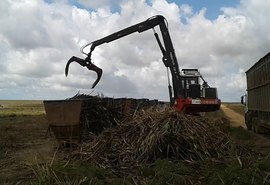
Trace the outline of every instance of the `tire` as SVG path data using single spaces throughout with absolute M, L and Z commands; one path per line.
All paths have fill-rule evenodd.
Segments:
M 252 124 L 251 127 L 253 129 L 251 129 L 255 134 L 256 132 L 256 128 L 255 124 Z
M 248 122 L 244 123 L 246 124 L 248 130 L 252 130 L 252 123 Z
M 252 129 L 254 133 L 260 134 L 260 125 L 258 120 L 257 119 L 254 119 L 253 123 L 252 121 Z
M 253 124 L 255 125 L 255 131 L 253 131 L 257 134 L 259 134 L 258 124 L 257 126 L 257 124 Z
M 246 113 L 245 116 L 245 123 L 247 127 L 248 130 L 252 130 L 253 129 L 252 124 L 252 118 L 250 114 L 248 113 Z

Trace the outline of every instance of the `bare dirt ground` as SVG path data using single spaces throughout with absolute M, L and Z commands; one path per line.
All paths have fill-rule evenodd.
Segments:
M 230 122 L 232 127 L 241 127 L 246 128 L 244 117 L 244 115 L 242 115 L 239 113 L 229 108 L 226 105 L 222 104 L 221 107 L 221 111 L 223 111 L 224 115 L 228 118 Z

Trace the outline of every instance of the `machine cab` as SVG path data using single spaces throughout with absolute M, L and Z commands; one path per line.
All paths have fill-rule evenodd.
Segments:
M 181 73 L 182 83 L 184 91 L 184 96 L 187 98 L 197 99 L 201 98 L 212 99 L 216 99 L 217 97 L 217 89 L 215 88 L 210 87 L 207 83 L 203 78 L 198 69 L 182 69 Z
M 182 69 L 181 74 L 182 81 L 182 85 L 184 90 L 184 97 L 189 97 L 193 99 L 200 98 L 201 96 L 201 85 L 199 83 L 199 79 L 200 75 L 198 71 L 198 69 Z

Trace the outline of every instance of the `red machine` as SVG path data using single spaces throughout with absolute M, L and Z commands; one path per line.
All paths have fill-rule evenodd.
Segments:
M 166 19 L 162 15 L 158 15 L 147 19 L 147 20 L 124 29 L 88 44 L 81 49 L 82 53 L 88 55 L 84 60 L 74 56 L 70 58 L 66 65 L 65 72 L 66 76 L 68 75 L 68 71 L 70 63 L 74 61 L 87 68 L 96 72 L 97 74 L 97 79 L 92 86 L 93 89 L 96 86 L 100 79 L 102 74 L 102 70 L 96 66 L 91 62 L 91 55 L 96 46 L 113 41 L 133 33 L 138 32 L 140 33 L 150 29 L 153 29 L 155 37 L 163 55 L 162 60 L 164 65 L 171 71 L 172 87 L 169 79 L 169 86 L 168 84 L 170 101 L 171 106 L 175 106 L 177 110 L 182 111 L 186 113 L 191 113 L 204 112 L 215 111 L 220 108 L 220 101 L 217 97 L 217 92 L 216 88 L 212 88 L 206 83 L 197 69 L 183 69 L 181 74 L 180 72 L 177 60 L 171 39 L 168 29 L 168 24 Z M 158 35 L 153 28 L 159 26 L 163 40 L 163 45 Z M 84 48 L 90 45 L 90 53 L 83 53 Z M 200 78 L 204 82 L 201 86 L 199 82 Z

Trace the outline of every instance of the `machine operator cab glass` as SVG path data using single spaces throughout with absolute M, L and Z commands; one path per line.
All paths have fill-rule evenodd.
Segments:
M 211 99 L 216 99 L 217 97 L 217 89 L 215 88 L 210 87 L 207 83 L 203 78 L 198 69 L 182 69 L 181 74 L 180 73 L 182 80 L 182 85 L 184 90 L 184 94 L 186 98 L 187 97 L 194 99 L 200 98 Z M 200 81 L 202 81 L 202 85 L 201 83 Z
M 198 70 L 199 69 L 182 69 L 181 74 L 182 80 L 182 84 L 184 91 L 184 93 L 185 97 L 189 97 L 194 99 L 202 97 L 201 96 L 201 85 L 199 84 L 199 80 L 200 74 Z

